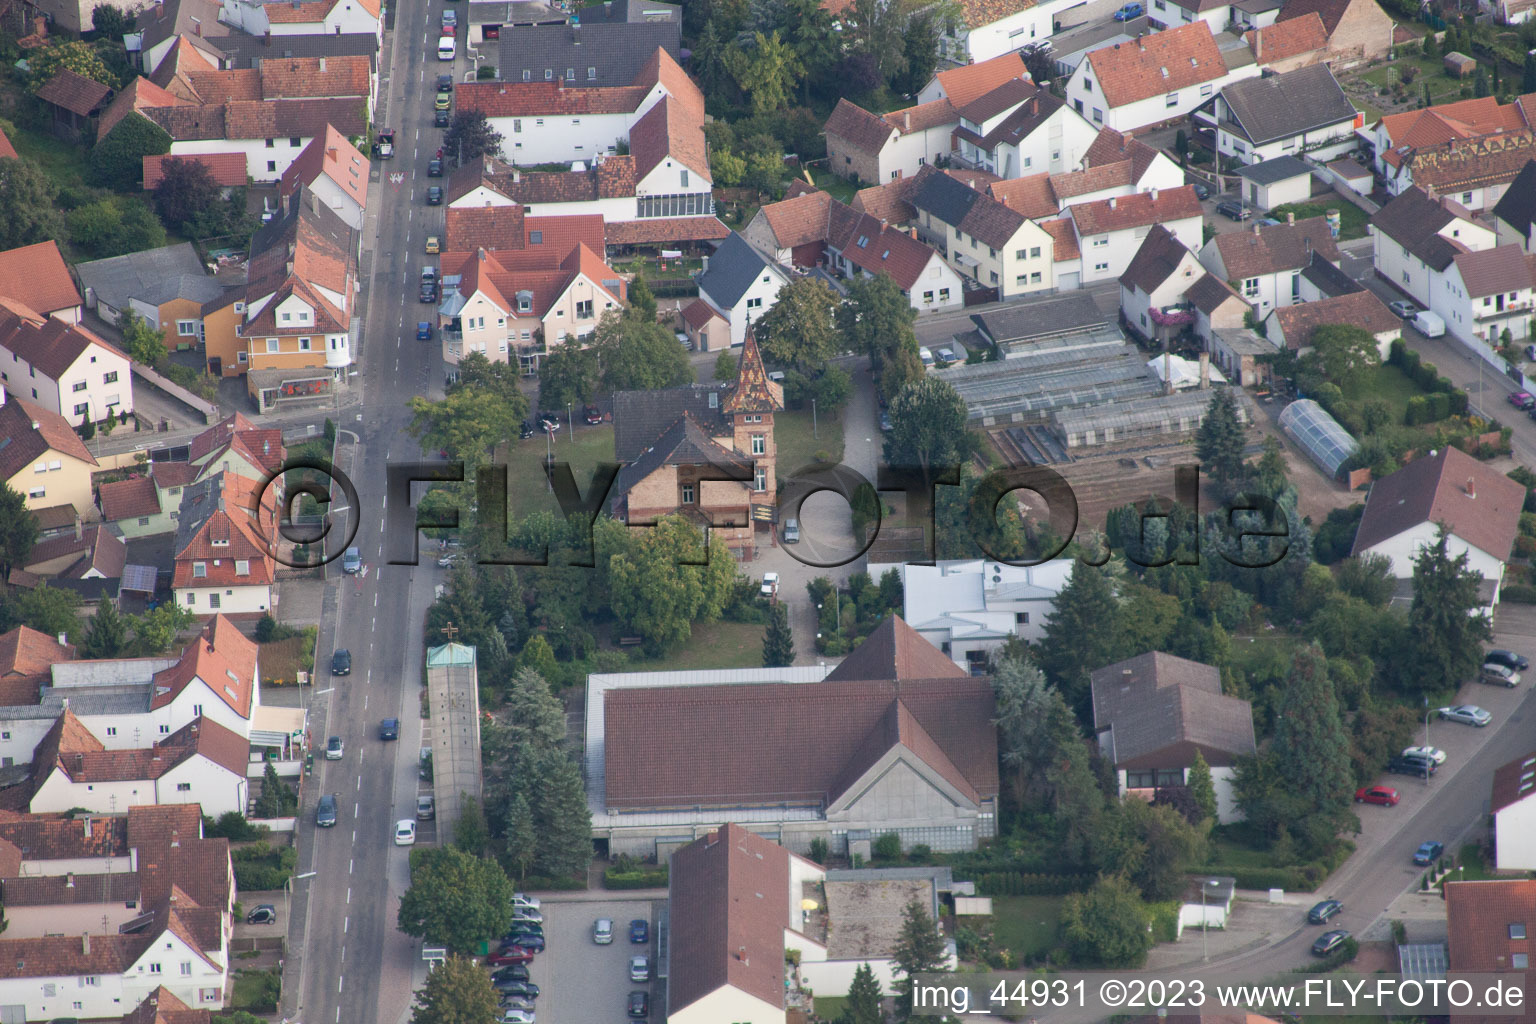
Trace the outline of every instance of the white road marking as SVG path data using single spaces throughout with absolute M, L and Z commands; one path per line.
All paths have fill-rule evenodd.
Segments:
M 346 901 L 347 905 L 350 905 L 351 897 L 351 891 L 350 886 L 347 891 L 346 897 Z
M 354 861 L 349 858 L 349 874 L 353 873 Z
M 360 810 L 360 803 L 355 803 L 354 808 L 354 817 L 359 816 Z
M 338 994 L 343 990 L 344 977 L 339 975 L 338 980 Z M 338 1016 L 339 1014 L 339 1006 L 338 1008 Z
M 344 917 L 344 924 L 343 928 L 344 934 L 348 933 L 349 929 L 349 917 Z
M 360 793 L 361 786 L 361 775 L 359 775 L 357 779 L 357 788 Z

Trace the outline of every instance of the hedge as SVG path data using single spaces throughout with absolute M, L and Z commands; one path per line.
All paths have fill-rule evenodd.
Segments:
M 664 865 L 658 868 L 627 872 L 620 872 L 610 869 L 604 871 L 604 887 L 611 890 L 620 890 L 658 888 L 667 886 L 669 878 L 668 868 Z
M 691 278 L 667 278 L 646 281 L 655 298 L 664 298 L 692 296 L 699 294 L 697 281 Z
M 978 892 L 988 896 L 1053 895 L 1084 891 L 1093 885 L 1093 875 L 1081 875 L 1033 874 L 1015 871 L 999 871 L 980 874 L 974 879 Z
M 1500 590 L 1500 600 L 1516 603 L 1529 604 L 1536 604 L 1536 586 L 1521 584 L 1506 584 Z
M 274 849 L 264 843 L 235 849 L 231 852 L 238 891 L 270 891 L 282 888 L 292 875 L 297 863 L 297 851 L 291 847 Z
M 587 884 L 584 879 L 576 877 L 561 877 L 527 876 L 518 881 L 519 889 L 526 892 L 559 891 L 574 891 L 587 889 Z

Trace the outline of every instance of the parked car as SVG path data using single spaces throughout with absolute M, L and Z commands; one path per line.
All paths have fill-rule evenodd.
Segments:
M 339 760 L 343 758 L 344 754 L 344 748 L 342 738 L 334 735 L 328 738 L 325 750 L 325 760 Z
M 1308 922 L 1314 924 L 1323 924 L 1342 911 L 1343 905 L 1341 901 L 1334 899 L 1326 899 L 1313 906 L 1309 911 L 1307 915 Z
M 520 424 L 519 433 L 520 439 L 527 439 L 533 437 L 535 433 L 535 429 L 532 423 L 526 419 Z
M 892 428 L 892 422 L 887 410 L 882 409 L 879 414 L 879 427 L 882 432 L 889 432 Z
M 435 303 L 437 300 L 437 286 L 435 281 L 423 280 L 420 285 L 419 296 L 419 301 L 423 303 Z
M 595 920 L 593 928 L 593 940 L 595 944 L 611 944 L 613 940 L 613 920 L 605 918 Z
M 632 1018 L 645 1018 L 648 1014 L 648 993 L 644 991 L 631 991 L 628 998 L 628 1015 Z
M 541 952 L 546 948 L 545 939 L 542 933 L 519 932 L 509 936 L 512 945 L 518 946 L 536 953 Z
M 1411 325 L 1421 333 L 1430 338 L 1444 337 L 1446 331 L 1446 324 L 1440 316 L 1428 310 L 1420 310 L 1412 318 Z
M 451 94 L 440 92 L 434 96 L 434 110 L 449 110 L 452 102 Z
M 1413 856 L 1413 863 L 1422 866 L 1431 864 L 1442 855 L 1444 848 L 1443 843 L 1436 841 L 1426 841 L 1420 845 Z
M 452 74 L 444 73 L 446 74 L 439 74 L 436 79 L 436 90 L 439 92 L 453 92 L 453 78 Z
M 788 544 L 794 544 L 800 542 L 800 525 L 797 518 L 789 518 L 785 520 L 782 533 L 782 542 Z
M 630 980 L 638 984 L 650 981 L 650 962 L 648 956 L 635 956 L 630 959 Z
M 436 158 L 431 158 L 428 164 L 428 177 L 443 177 L 444 173 L 444 169 L 443 160 Z M 447 109 L 446 103 L 438 109 Z M 446 97 L 440 97 L 441 99 L 446 100 Z
M 360 572 L 361 564 L 360 549 L 356 547 L 349 547 L 344 551 L 342 562 L 342 566 L 344 573 L 353 574 Z
M 1396 806 L 1399 802 L 1399 793 L 1395 788 L 1377 785 L 1359 788 L 1356 792 L 1355 797 L 1356 803 L 1367 803 L 1382 806 Z
M 1402 758 L 1428 759 L 1437 765 L 1444 763 L 1447 758 L 1445 751 L 1431 746 L 1410 746 L 1401 752 Z
M 416 340 L 429 341 L 433 339 L 433 327 L 431 323 L 426 321 L 417 322 L 416 331 Z
M 1486 727 L 1491 721 L 1492 715 L 1486 710 L 1474 705 L 1459 705 L 1437 709 L 1440 720 L 1453 721 L 1480 727 Z
M 265 903 L 254 906 L 246 915 L 246 924 L 272 924 L 276 922 L 277 916 L 275 905 Z
M 1529 410 L 1536 405 L 1536 396 L 1524 391 L 1519 391 L 1509 395 L 1507 400 L 1512 405 L 1521 410 Z
M 1199 182 L 1194 182 L 1193 188 L 1198 199 L 1203 202 L 1209 199 L 1212 194 L 1211 190 L 1206 184 Z
M 379 739 L 385 741 L 394 741 L 399 739 L 399 720 L 396 718 L 386 718 L 381 721 L 379 727 Z
M 351 675 L 352 660 L 349 649 L 338 649 L 333 652 L 330 669 L 332 676 L 340 676 Z
M 1350 937 L 1350 932 L 1343 930 L 1334 930 L 1324 934 L 1312 945 L 1311 951 L 1314 956 L 1325 957 L 1332 953 L 1343 945 Z
M 538 897 L 528 896 L 522 893 L 514 892 L 512 899 L 512 904 L 515 908 L 520 907 L 524 907 L 532 909 L 539 909 L 541 903 Z
M 1484 663 L 1495 663 L 1507 666 L 1521 672 L 1527 671 L 1530 667 L 1530 662 L 1527 658 L 1509 650 L 1499 649 L 1492 649 L 1485 654 Z
M 447 8 L 441 14 L 441 24 L 445 26 L 456 25 L 457 21 L 456 11 L 451 8 Z
M 644 919 L 634 919 L 629 924 L 629 939 L 632 944 L 644 944 L 649 942 L 649 922 Z
M 418 795 L 417 802 L 416 815 L 419 820 L 431 820 L 435 818 L 435 800 L 433 796 L 429 794 Z
M 1252 218 L 1252 211 L 1248 209 L 1240 202 L 1233 200 L 1225 200 L 1217 204 L 1216 211 L 1229 219 L 1241 222 Z
M 401 819 L 396 823 L 393 840 L 395 846 L 405 846 L 414 845 L 416 837 L 416 822 L 412 819 Z
M 1145 6 L 1140 2 L 1126 3 L 1114 13 L 1113 20 L 1117 22 L 1126 22 L 1141 17 L 1145 14 Z
M 522 996 L 531 1000 L 536 999 L 539 993 L 539 986 L 531 981 L 523 980 L 508 980 L 493 983 L 498 992 L 507 995 L 515 995 Z
M 525 948 L 513 945 L 506 945 L 486 957 L 484 962 L 489 966 L 500 967 L 511 965 L 525 965 L 531 962 L 534 956 L 534 952 Z
M 530 976 L 529 970 L 526 964 L 513 964 L 496 969 L 491 976 L 493 985 L 503 981 L 509 980 L 528 981 Z
M 448 110 L 436 110 L 434 116 L 434 127 L 445 128 L 450 125 L 450 115 Z
M 501 993 L 499 997 L 499 1008 L 504 1011 L 511 1010 L 516 1010 L 528 1012 L 533 1012 L 535 1008 L 535 1001 L 523 995 L 512 993 Z
M 1423 778 L 1434 775 L 1438 767 L 1435 762 L 1424 758 L 1408 757 L 1397 757 L 1390 759 L 1386 767 L 1387 772 L 1419 778 Z
M 931 367 L 935 365 L 935 357 L 930 349 L 925 346 L 919 348 L 920 361 L 925 368 Z
M 590 425 L 597 425 L 603 423 L 603 413 L 598 407 L 589 405 L 584 407 L 583 412 L 584 422 Z
M 779 575 L 775 572 L 768 572 L 764 574 L 760 588 L 760 593 L 764 596 L 772 597 L 776 595 L 777 588 L 779 581 Z
M 443 189 L 439 186 L 429 186 L 426 192 L 426 203 L 429 205 L 442 205 L 443 199 Z
M 512 1008 L 504 1010 L 498 1024 L 537 1024 L 534 1012 Z
M 321 796 L 317 804 L 316 813 L 316 826 L 321 827 L 334 827 L 337 821 L 337 800 L 334 794 L 327 794 Z
M 937 361 L 941 364 L 950 364 L 958 361 L 955 353 L 951 348 L 943 347 L 937 351 L 936 356 Z
M 1480 670 L 1479 679 L 1483 682 L 1513 688 L 1519 686 L 1521 679 L 1521 673 L 1497 663 L 1485 663 Z
M 1410 319 L 1421 309 L 1415 303 L 1405 300 L 1396 300 L 1388 304 L 1388 309 L 1402 319 Z

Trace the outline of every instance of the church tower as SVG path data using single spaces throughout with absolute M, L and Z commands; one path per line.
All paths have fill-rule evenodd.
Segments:
M 782 386 L 768 378 L 756 340 L 754 328 L 748 325 L 735 384 L 725 398 L 722 410 L 732 423 L 732 447 L 753 461 L 755 478 L 752 487 L 752 502 L 768 504 L 777 500 L 776 447 L 773 430 L 774 413 L 784 408 Z

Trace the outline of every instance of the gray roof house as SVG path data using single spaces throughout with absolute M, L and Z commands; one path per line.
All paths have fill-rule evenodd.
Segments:
M 1296 153 L 1326 150 L 1323 158 L 1331 158 L 1357 147 L 1353 135 L 1357 112 L 1337 82 L 1327 64 L 1319 63 L 1281 74 L 1240 80 L 1225 87 L 1215 101 L 1213 117 L 1218 131 L 1218 150 L 1233 153 L 1246 162 L 1256 162 L 1284 153 Z
M 226 286 L 209 274 L 190 242 L 78 264 L 76 270 L 85 291 L 86 306 L 110 323 L 115 323 L 123 310 L 131 308 L 151 324 L 160 324 L 162 307 L 179 299 L 199 306 L 217 299 L 226 291 Z
M 1499 244 L 1519 244 L 1528 253 L 1536 252 L 1536 158 L 1528 161 L 1492 210 Z
M 701 298 L 718 312 L 730 325 L 732 347 L 743 344 L 748 322 L 761 319 L 773 307 L 780 289 L 789 282 L 789 274 L 748 242 L 738 232 L 732 232 L 708 259 L 707 265 L 697 278 Z
M 680 7 L 617 0 L 610 4 L 586 7 L 567 24 L 502 25 L 496 30 L 499 41 L 499 72 L 503 81 L 518 82 L 562 81 L 569 87 L 618 87 L 631 85 L 660 46 L 675 60 L 681 61 L 681 22 Z
M 1232 786 L 1236 758 L 1254 754 L 1256 745 L 1250 702 L 1223 694 L 1219 669 L 1161 652 L 1148 652 L 1091 672 L 1092 709 L 1099 750 L 1115 767 L 1121 792 L 1188 785 L 1188 771 L 1198 751 L 1210 767 L 1217 797 L 1219 821 L 1226 822 L 1239 818 Z

